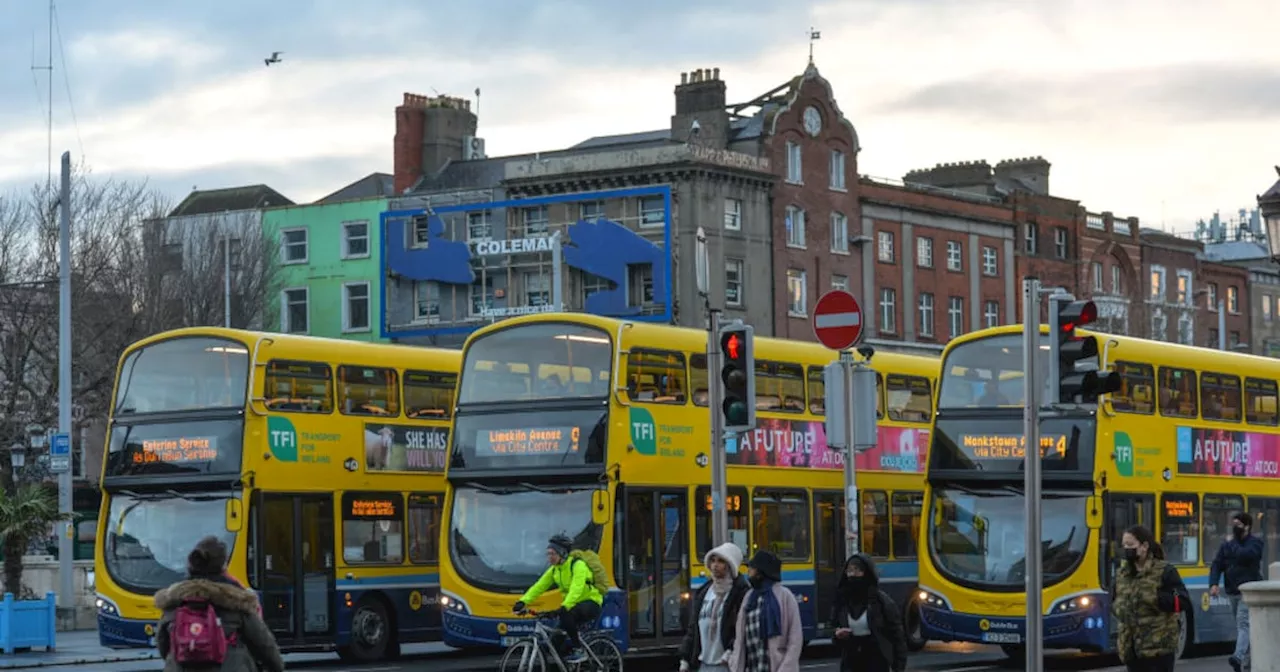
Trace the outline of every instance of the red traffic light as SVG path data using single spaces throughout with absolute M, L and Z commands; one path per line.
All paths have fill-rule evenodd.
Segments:
M 1064 333 L 1072 333 L 1076 328 L 1090 324 L 1096 321 L 1098 316 L 1096 305 L 1091 301 L 1075 301 L 1063 307 L 1059 315 L 1059 329 Z
M 723 345 L 725 353 L 733 360 L 739 359 L 741 355 L 742 344 L 742 340 L 739 334 L 735 333 L 730 333 L 724 340 Z

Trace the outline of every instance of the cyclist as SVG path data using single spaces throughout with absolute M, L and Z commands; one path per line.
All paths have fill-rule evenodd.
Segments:
M 594 584 L 591 570 L 585 561 L 570 557 L 573 542 L 563 534 L 552 537 L 548 542 L 546 556 L 550 566 L 542 576 L 520 599 L 514 606 L 513 613 L 523 613 L 528 603 L 534 600 L 553 587 L 559 590 L 564 596 L 558 612 L 560 626 L 566 636 L 555 644 L 567 663 L 580 663 L 586 660 L 579 635 L 580 626 L 592 624 L 600 616 L 603 596 Z

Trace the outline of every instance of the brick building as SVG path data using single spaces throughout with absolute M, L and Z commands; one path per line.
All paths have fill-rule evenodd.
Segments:
M 1243 343 L 1249 332 L 1247 288 L 1248 273 L 1246 269 L 1205 260 L 1203 243 L 1153 229 L 1141 229 L 1140 234 L 1145 297 L 1143 301 L 1146 332 L 1139 335 L 1158 340 L 1217 348 L 1219 328 L 1218 303 L 1222 303 L 1228 348 Z

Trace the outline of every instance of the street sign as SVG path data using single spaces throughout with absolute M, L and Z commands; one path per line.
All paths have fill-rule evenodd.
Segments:
M 70 458 L 67 456 L 52 456 L 51 454 L 49 464 L 51 473 L 58 474 L 64 473 L 70 470 Z
M 822 344 L 832 350 L 844 350 L 858 343 L 862 335 L 862 310 L 856 298 L 850 293 L 840 290 L 832 290 L 822 296 L 818 301 L 814 310 L 813 325 L 815 335 Z
M 50 443 L 50 455 L 55 457 L 60 456 L 65 456 L 69 457 L 71 454 L 71 446 L 70 435 L 63 433 L 56 433 L 52 435 Z

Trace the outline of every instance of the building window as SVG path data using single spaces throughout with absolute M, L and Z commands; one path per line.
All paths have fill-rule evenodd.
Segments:
M 947 241 L 947 269 L 953 271 L 963 271 L 963 248 L 961 243 L 957 241 Z
M 727 306 L 741 306 L 743 302 L 744 262 L 738 259 L 726 259 L 725 272 L 725 300 Z
M 1025 252 L 1028 254 L 1034 255 L 1038 253 L 1038 225 L 1031 223 L 1025 224 L 1025 242 L 1024 240 Z
M 1218 308 L 1218 287 L 1217 283 L 1209 283 L 1207 297 L 1208 310 L 1212 312 L 1216 312 Z
M 896 333 L 896 291 L 892 288 L 882 288 L 880 294 L 880 303 L 879 301 L 881 326 L 880 331 L 883 333 Z
M 1149 290 L 1151 298 L 1157 300 L 1162 300 L 1166 297 L 1165 278 L 1165 268 L 1153 265 L 1150 270 L 1150 288 Z
M 933 239 L 925 237 L 917 238 L 917 265 L 926 268 L 932 268 L 934 263 L 933 260 Z
M 1055 254 L 1058 259 L 1067 259 L 1069 250 L 1068 247 L 1068 232 L 1066 228 L 1060 227 L 1056 227 L 1054 231 L 1055 243 Z
M 474 211 L 467 213 L 467 222 L 468 240 L 473 241 L 486 241 L 492 239 L 492 228 L 491 213 L 487 210 L 481 211 Z
M 838 253 L 848 253 L 849 247 L 848 217 L 841 213 L 833 212 L 831 215 L 831 229 L 830 233 L 831 243 L 831 251 Z
M 801 148 L 799 144 L 792 142 L 786 142 L 787 162 L 787 181 L 796 184 L 802 184 L 802 157 Z
M 410 238 L 409 247 L 424 247 L 428 245 L 430 237 L 430 217 L 423 215 L 412 217 L 409 232 Z
M 1241 341 L 1240 336 L 1240 331 L 1234 331 L 1229 332 L 1228 343 L 1228 347 L 1233 349 L 1240 345 Z
M 807 315 L 807 292 L 806 273 L 802 270 L 788 269 L 787 274 L 787 288 L 789 300 L 788 313 L 793 316 L 802 317 Z
M 879 231 L 877 234 L 878 250 L 878 258 L 880 262 L 889 263 L 893 263 L 895 258 L 894 241 L 894 236 L 893 232 L 885 231 Z
M 930 293 L 921 293 L 918 300 L 919 328 L 920 335 L 924 337 L 932 337 L 934 334 L 935 312 L 935 304 L 934 295 Z
M 805 233 L 805 215 L 804 211 L 795 206 L 787 206 L 786 211 L 786 223 L 787 246 L 792 247 L 804 248 L 806 239 Z
M 549 221 L 548 210 L 546 206 L 536 206 L 538 207 L 522 208 L 523 228 L 525 237 L 535 237 L 548 235 L 549 231 Z
M 1192 275 L 1190 270 L 1181 269 L 1177 271 L 1176 284 L 1176 303 L 1184 305 L 1190 305 L 1193 303 L 1192 294 Z
M 1104 277 L 1104 272 L 1103 263 L 1095 261 L 1091 263 L 1092 279 L 1092 287 L 1094 292 L 1101 292 L 1104 287 L 1103 283 Z
M 741 199 L 725 198 L 725 212 L 724 229 L 735 231 L 741 230 L 742 224 L 742 206 L 743 204 Z
M 613 283 L 603 277 L 584 272 L 582 274 L 582 298 L 580 305 L 585 307 L 588 297 L 597 292 L 602 291 L 607 291 L 613 289 Z
M 1219 337 L 1220 331 L 1216 328 L 1210 328 L 1209 330 L 1208 347 L 1217 349 L 1219 346 Z
M 604 204 L 602 201 L 587 201 L 580 204 L 580 214 L 579 219 L 591 221 L 605 217 Z
M 438 283 L 429 281 L 419 281 L 414 284 L 414 297 L 415 311 L 414 315 L 415 321 L 432 321 L 439 318 L 440 310 L 440 295 Z
M 834 190 L 840 190 L 842 191 L 846 189 L 845 160 L 845 156 L 843 152 L 836 150 L 832 150 L 830 164 L 830 188 Z
M 984 323 L 987 328 L 991 328 L 1000 326 L 1000 320 L 999 313 L 1000 305 L 998 301 L 994 300 L 989 300 L 984 303 Z
M 665 226 L 666 220 L 665 196 L 651 196 L 640 199 L 639 206 L 641 221 L 640 226 L 643 228 L 659 228 Z
M 308 229 L 304 228 L 294 228 L 281 230 L 281 244 L 282 264 L 305 264 L 309 261 L 308 238 Z
M 1262 295 L 1261 305 L 1264 322 L 1269 323 L 1271 322 L 1273 313 L 1272 308 L 1272 300 L 1270 295 Z
M 370 284 L 366 282 L 343 284 L 343 329 L 347 332 L 361 332 L 370 330 L 371 317 Z
M 551 276 L 540 271 L 528 271 L 523 274 L 523 285 L 525 296 L 524 306 L 541 307 L 551 303 Z
M 949 334 L 950 338 L 956 338 L 964 333 L 964 322 L 963 318 L 964 300 L 962 297 L 950 297 L 948 309 Z
M 845 275 L 837 275 L 832 275 L 831 284 L 831 289 L 834 290 L 849 292 L 849 278 Z
M 998 254 L 996 248 L 989 246 L 983 246 L 983 271 L 984 275 L 993 277 L 998 275 Z
M 1123 287 L 1122 270 L 1119 265 L 1111 265 L 1111 288 L 1112 294 L 1119 295 L 1123 295 Z
M 653 304 L 654 300 L 652 270 L 652 264 L 637 264 L 628 267 L 628 284 L 629 306 L 643 306 Z
M 281 298 L 282 304 L 281 312 L 282 318 L 281 331 L 288 333 L 305 334 L 309 332 L 309 289 L 304 287 L 283 290 Z
M 493 278 L 488 276 L 482 277 L 477 276 L 469 288 L 470 310 L 472 316 L 483 316 L 486 311 L 494 308 L 494 297 Z
M 1194 326 L 1192 318 L 1189 313 L 1183 312 L 1178 319 L 1178 333 L 1177 342 L 1181 344 L 1190 345 L 1194 345 Z
M 1239 313 L 1239 305 L 1238 288 L 1234 286 L 1227 286 L 1227 309 L 1230 313 L 1237 314 Z
M 343 244 L 342 255 L 344 259 L 355 259 L 366 258 L 370 255 L 369 232 L 369 221 L 364 221 L 343 222 Z

